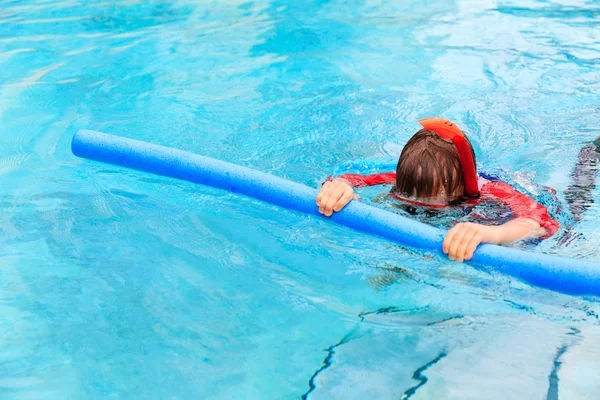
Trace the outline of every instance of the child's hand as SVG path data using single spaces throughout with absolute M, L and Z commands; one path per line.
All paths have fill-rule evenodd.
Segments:
M 319 208 L 320 213 L 326 216 L 331 216 L 335 210 L 336 213 L 341 210 L 355 197 L 353 187 L 347 180 L 337 178 L 332 181 L 325 182 L 321 188 L 317 196 L 316 203 Z
M 498 243 L 497 233 L 498 227 L 494 226 L 488 226 L 471 223 L 459 223 L 449 230 L 443 243 L 443 252 L 448 255 L 449 259 L 461 262 L 471 259 L 478 245 L 482 243 Z
M 488 226 L 469 223 L 460 223 L 449 230 L 443 243 L 443 251 L 450 259 L 460 262 L 471 259 L 478 245 L 482 243 L 501 244 L 507 244 L 530 238 L 537 238 L 548 234 L 545 228 L 541 227 L 539 223 L 533 220 L 526 218 L 518 218 L 507 222 L 499 226 Z

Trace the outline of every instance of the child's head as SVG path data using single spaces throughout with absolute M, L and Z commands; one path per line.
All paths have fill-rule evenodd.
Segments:
M 396 172 L 396 185 L 393 191 L 398 195 L 409 198 L 428 204 L 448 204 L 463 200 L 467 197 L 467 193 L 464 176 L 457 149 L 452 140 L 444 138 L 434 131 L 423 129 L 415 134 L 405 145 L 398 162 Z M 465 137 L 475 163 L 475 156 L 473 148 L 467 137 Z

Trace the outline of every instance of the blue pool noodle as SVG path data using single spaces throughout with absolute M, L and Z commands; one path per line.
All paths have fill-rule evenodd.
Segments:
M 241 166 L 175 149 L 121 137 L 88 130 L 80 130 L 72 139 L 72 150 L 75 155 L 84 158 L 235 192 L 300 212 L 321 216 L 315 203 L 317 190 L 282 178 Z M 489 266 L 504 274 L 516 277 L 532 285 L 569 294 L 585 294 L 600 295 L 600 262 L 573 259 L 485 244 L 478 247 L 471 262 L 484 266 Z M 445 231 L 390 212 L 354 201 L 330 218 L 334 221 L 359 231 L 379 236 L 406 246 L 428 250 L 440 253 Z

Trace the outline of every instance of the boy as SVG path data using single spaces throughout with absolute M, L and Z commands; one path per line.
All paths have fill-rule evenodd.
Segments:
M 355 197 L 354 188 L 382 184 L 394 184 L 390 195 L 395 199 L 417 206 L 431 208 L 442 208 L 463 203 L 473 205 L 483 202 L 493 202 L 509 208 L 515 218 L 501 225 L 491 226 L 473 223 L 459 223 L 449 230 L 443 243 L 443 251 L 450 259 L 460 262 L 471 259 L 477 246 L 482 243 L 507 244 L 526 239 L 545 238 L 552 236 L 559 228 L 559 223 L 550 217 L 546 208 L 503 182 L 487 180 L 477 175 L 475 155 L 470 142 L 457 126 L 449 121 L 439 118 L 431 118 L 419 121 L 423 128 L 408 141 L 402 152 L 398 162 L 396 172 L 377 174 L 365 176 L 350 174 L 341 175 L 324 183 L 318 194 L 316 201 L 320 212 L 327 216 L 342 209 Z

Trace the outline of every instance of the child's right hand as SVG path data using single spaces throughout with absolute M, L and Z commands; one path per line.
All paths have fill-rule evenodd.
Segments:
M 337 178 L 333 180 L 325 182 L 322 186 L 317 196 L 316 203 L 319 208 L 320 213 L 326 216 L 331 216 L 334 211 L 337 212 L 343 209 L 355 196 L 353 186 L 347 181 L 343 179 Z

